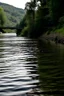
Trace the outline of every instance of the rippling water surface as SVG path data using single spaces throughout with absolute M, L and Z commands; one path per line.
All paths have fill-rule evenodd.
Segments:
M 16 36 L 15 32 L 14 34 L 12 34 L 8 33 L 10 34 L 5 34 L 0 37 L 0 96 L 28 96 L 24 93 L 31 92 L 32 90 L 32 89 L 36 88 L 39 81 L 40 80 L 36 79 L 38 77 L 37 70 L 37 61 L 36 52 L 37 48 L 36 46 L 37 42 L 38 41 L 29 39 L 22 37 L 16 37 Z
M 16 34 L 14 33 L 7 33 L 0 36 L 0 96 L 59 96 L 64 96 L 64 45 L 60 44 L 51 43 L 47 41 L 39 41 L 26 38 L 22 37 L 16 37 Z M 35 95 L 35 93 L 39 93 L 40 94 Z M 33 93 L 34 93 L 34 94 L 30 94 Z M 48 93 L 49 91 L 49 95 Z M 44 95 L 43 94 L 44 92 Z

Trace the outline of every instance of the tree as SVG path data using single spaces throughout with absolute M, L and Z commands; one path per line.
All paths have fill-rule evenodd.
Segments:
M 58 25 L 58 24 L 60 20 L 63 25 L 63 21 L 62 23 L 64 16 L 63 18 L 64 14 L 64 0 L 31 0 L 31 1 L 26 3 L 26 8 L 25 6 L 26 10 L 26 20 L 25 18 L 26 25 L 27 26 L 23 27 L 23 34 L 24 32 L 23 36 L 33 37 L 37 37 L 36 38 L 40 36 L 46 32 L 52 30 L 55 26 L 55 29 Z
M 36 2 L 39 2 L 38 9 L 37 8 L 36 14 L 35 25 L 36 31 L 35 35 L 38 37 L 42 35 L 43 34 L 45 34 L 43 33 L 47 31 L 48 19 L 48 15 L 49 13 L 47 4 L 46 0 L 39 0 Z
M 26 25 L 26 17 L 24 15 L 24 17 L 20 22 L 20 23 L 16 25 L 16 27 L 21 28 L 23 29 L 18 29 L 17 28 L 16 33 L 18 37 L 21 33 L 22 35 L 22 31 Z
M 26 5 L 26 7 L 25 7 L 27 11 L 26 14 L 26 21 L 28 32 L 27 30 L 28 34 L 27 32 L 28 36 L 28 37 L 32 37 L 33 36 L 34 28 L 35 16 L 35 10 L 36 4 L 36 0 L 31 0 L 31 2 L 27 2 Z
M 0 26 L 3 26 L 6 20 L 6 16 L 4 12 L 3 8 L 0 7 Z
M 51 18 L 51 19 L 54 25 L 57 25 L 58 23 L 59 18 L 63 15 L 64 15 L 64 0 L 48 0 L 49 4 L 49 8 L 50 12 L 49 10 Z

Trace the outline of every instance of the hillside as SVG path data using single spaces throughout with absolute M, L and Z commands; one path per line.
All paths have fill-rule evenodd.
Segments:
M 7 18 L 7 22 L 6 22 L 5 26 L 16 26 L 14 25 L 18 24 L 25 14 L 25 10 L 18 8 L 15 7 L 7 4 L 3 3 L 0 2 L 0 8 L 1 6 L 4 10 Z

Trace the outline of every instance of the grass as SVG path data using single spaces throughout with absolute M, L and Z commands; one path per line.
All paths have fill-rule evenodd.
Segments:
M 56 34 L 60 35 L 59 34 L 62 36 L 64 36 L 64 27 L 60 27 L 62 28 L 54 28 L 51 30 L 50 30 L 45 33 L 47 35 L 54 34 L 58 35 Z
M 59 33 L 63 35 L 64 35 L 64 27 L 58 29 L 57 30 L 56 28 L 55 33 Z

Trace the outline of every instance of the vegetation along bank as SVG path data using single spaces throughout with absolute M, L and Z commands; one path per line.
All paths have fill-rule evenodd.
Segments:
M 23 9 L 17 8 L 11 5 L 3 3 L 0 2 L 0 26 L 3 27 L 1 26 L 10 27 L 14 27 L 21 22 L 19 21 L 22 20 L 25 14 L 25 10 Z M 14 32 L 14 30 L 12 30 L 8 29 L 6 30 L 2 29 L 6 32 Z
M 46 36 L 49 38 L 55 39 L 59 40 L 57 39 L 61 37 L 63 38 L 64 34 L 64 0 L 31 0 L 31 1 L 26 3 L 25 10 L 26 8 L 26 13 L 24 17 L 17 26 L 22 28 L 22 30 L 17 30 L 16 32 L 18 36 L 26 36 L 32 38 L 39 38 L 41 36 L 42 36 L 41 38 L 43 38 L 43 36 L 47 37 Z
M 25 36 L 31 38 L 40 38 L 38 37 L 49 39 L 54 40 L 60 43 L 60 42 L 63 43 L 64 43 L 64 0 L 31 0 L 31 1 L 26 3 L 25 8 L 25 10 L 16 8 L 10 5 L 6 4 L 0 3 L 0 26 L 13 26 L 20 27 L 16 30 L 17 36 Z M 9 33 L 9 30 L 8 31 Z

